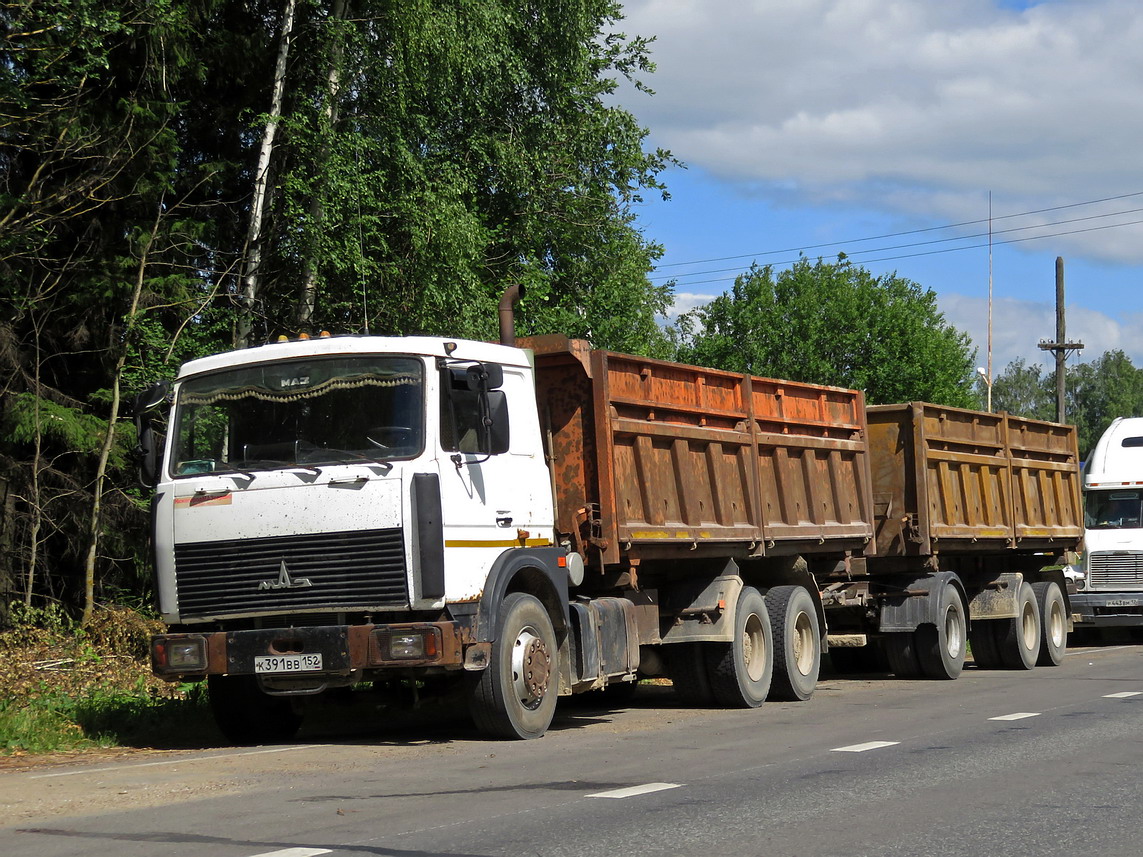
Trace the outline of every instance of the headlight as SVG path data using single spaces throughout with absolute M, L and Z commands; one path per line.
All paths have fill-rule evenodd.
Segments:
M 196 635 L 173 637 L 155 637 L 152 642 L 152 662 L 155 673 L 183 673 L 204 672 L 207 666 L 206 641 L 204 637 Z
M 438 659 L 441 651 L 439 630 L 434 627 L 425 627 L 399 630 L 385 628 L 374 631 L 371 644 L 371 662 L 380 664 L 395 661 L 421 661 Z

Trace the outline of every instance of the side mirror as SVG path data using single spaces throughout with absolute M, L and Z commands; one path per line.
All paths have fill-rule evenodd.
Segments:
M 139 462 L 139 478 L 144 487 L 153 487 L 157 480 L 160 456 L 160 452 L 155 433 L 146 414 L 156 409 L 165 401 L 170 389 L 170 383 L 163 381 L 136 395 L 133 405 L 133 413 L 137 436 L 136 452 Z
M 472 391 L 488 391 L 500 388 L 504 381 L 503 367 L 499 364 L 490 363 L 488 364 L 478 364 L 468 367 L 466 374 L 468 389 Z
M 133 411 L 137 420 L 141 416 L 147 412 L 153 410 L 164 402 L 170 390 L 170 382 L 162 381 L 136 395 L 133 405 Z

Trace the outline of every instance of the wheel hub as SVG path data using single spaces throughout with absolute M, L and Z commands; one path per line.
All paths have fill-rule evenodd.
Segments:
M 526 708 L 536 709 L 548 692 L 551 674 L 551 655 L 544 641 L 529 628 L 521 631 L 514 644 L 512 661 L 513 685 L 517 697 Z

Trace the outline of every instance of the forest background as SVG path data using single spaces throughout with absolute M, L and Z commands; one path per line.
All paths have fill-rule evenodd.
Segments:
M 643 83 L 652 72 L 649 37 L 620 35 L 621 4 L 608 0 L 9 0 L 0 6 L 0 629 L 17 613 L 62 606 L 87 623 L 97 603 L 148 605 L 147 499 L 137 480 L 129 400 L 188 359 L 304 332 L 423 334 L 493 339 L 498 296 L 510 285 L 526 287 L 517 322 L 519 334 L 561 332 L 604 348 L 773 376 L 862 388 L 871 402 L 919 400 L 980 408 L 984 398 L 968 337 L 945 322 L 931 290 L 895 276 L 876 277 L 846 261 L 803 260 L 787 270 L 750 267 L 723 297 L 668 324 L 673 288 L 648 279 L 662 250 L 638 231 L 633 212 L 645 193 L 667 194 L 661 173 L 677 163 L 669 152 L 645 149 L 646 130 L 610 98 L 620 77 Z M 1114 416 L 1143 414 L 1143 374 L 1119 351 L 1069 368 L 1068 407 L 1084 453 Z M 1041 366 L 1011 365 L 992 383 L 993 408 L 1045 419 L 1055 415 L 1055 381 Z

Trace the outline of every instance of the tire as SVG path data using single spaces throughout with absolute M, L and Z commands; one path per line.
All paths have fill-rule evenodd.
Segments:
M 916 647 L 922 674 L 930 678 L 942 680 L 955 680 L 962 672 L 966 655 L 967 625 L 965 608 L 957 588 L 951 584 L 945 584 L 939 596 L 938 612 L 939 618 L 935 625 L 922 625 L 916 632 Z
M 744 587 L 739 595 L 735 614 L 734 637 L 730 643 L 712 643 L 705 647 L 709 685 L 715 701 L 725 707 L 752 708 L 760 706 L 770 693 L 774 670 L 774 645 L 766 601 L 755 587 Z
M 969 643 L 973 656 L 974 663 L 978 669 L 998 669 L 1002 667 L 1003 663 L 1000 657 L 997 641 L 999 621 L 995 620 L 978 620 L 973 622 L 968 634 Z
M 712 644 L 688 643 L 672 644 L 667 648 L 665 660 L 669 677 L 676 695 L 683 704 L 698 706 L 708 706 L 714 703 L 714 697 L 707 674 L 705 649 Z
M 1014 618 L 1002 620 L 997 627 L 997 646 L 1001 661 L 1005 668 L 1030 670 L 1035 666 L 1039 657 L 1041 634 L 1040 614 L 1035 593 L 1030 583 L 1022 582 L 1017 592 L 1016 602 L 1017 614 Z
M 769 699 L 787 701 L 806 701 L 812 696 L 820 673 L 822 646 L 820 626 L 813 598 L 803 586 L 785 585 L 771 588 L 764 599 L 770 616 L 774 646 L 774 672 Z
M 1035 596 L 1041 619 L 1040 653 L 1037 662 L 1037 666 L 1059 666 L 1065 654 L 1067 645 L 1067 610 L 1063 595 L 1057 583 L 1053 581 L 1043 581 L 1031 584 Z
M 490 737 L 510 739 L 533 739 L 543 736 L 553 719 L 558 695 L 558 648 L 552 621 L 542 603 L 536 597 L 523 593 L 511 593 L 505 598 L 502 608 L 501 630 L 493 644 L 489 665 L 476 677 L 470 696 L 470 712 L 477 729 Z
M 293 739 L 301 725 L 303 718 L 288 698 L 269 696 L 260 689 L 255 676 L 210 675 L 208 679 L 208 692 L 209 702 L 216 724 L 228 741 L 240 745 L 285 743 Z
M 889 663 L 890 671 L 900 678 L 916 678 L 922 676 L 922 667 L 918 656 L 916 632 L 894 632 L 887 634 L 884 638 L 884 649 Z

